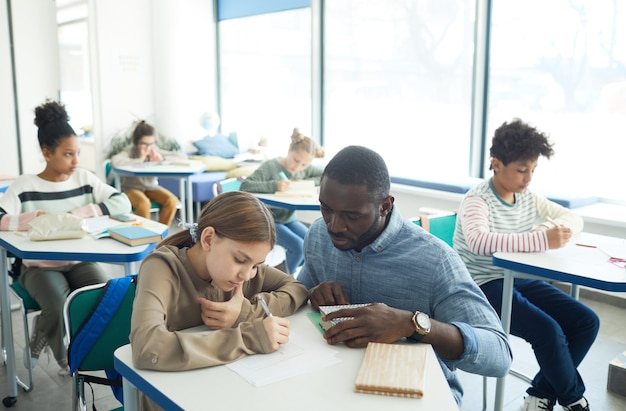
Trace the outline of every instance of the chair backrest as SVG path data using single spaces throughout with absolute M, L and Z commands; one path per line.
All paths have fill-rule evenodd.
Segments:
M 420 226 L 445 242 L 451 247 L 453 246 L 453 238 L 456 224 L 457 212 L 450 213 L 452 214 L 428 216 L 424 215 L 411 219 L 414 223 Z
M 91 349 L 86 355 L 78 367 L 78 371 L 93 371 L 114 369 L 114 357 L 113 353 L 119 347 L 129 343 L 130 323 L 136 287 L 136 281 L 132 281 L 125 294 L 118 308 L 102 331 Z M 105 284 L 97 284 L 80 288 L 72 292 L 65 302 L 64 311 L 66 331 L 71 341 L 76 336 L 84 322 L 93 314 L 103 292 Z
M 112 186 L 115 186 L 115 178 L 114 180 L 115 173 L 112 172 L 112 168 L 111 161 L 110 159 L 105 159 L 103 163 L 104 173 L 106 183 Z
M 213 191 L 214 197 L 224 192 L 237 191 L 239 190 L 242 183 L 245 177 L 233 177 L 235 178 L 230 178 L 216 182 L 213 186 Z

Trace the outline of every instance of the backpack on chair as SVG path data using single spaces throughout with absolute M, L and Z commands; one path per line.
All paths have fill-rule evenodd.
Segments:
M 130 321 L 136 286 L 136 275 L 110 279 L 106 284 L 99 284 L 80 288 L 71 293 L 66 302 L 64 308 L 66 328 L 70 341 L 68 352 L 68 360 L 71 374 L 74 378 L 75 387 L 73 403 L 77 404 L 79 400 L 84 404 L 84 383 L 93 383 L 110 386 L 116 398 L 123 404 L 122 383 L 122 378 L 113 368 L 113 353 L 119 347 L 129 343 Z M 88 371 L 102 371 L 106 372 L 106 378 L 84 373 Z

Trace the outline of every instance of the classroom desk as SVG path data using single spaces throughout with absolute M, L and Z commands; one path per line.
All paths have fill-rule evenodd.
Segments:
M 510 320 L 512 300 L 513 284 L 514 277 L 528 277 L 558 281 L 572 284 L 572 295 L 577 298 L 577 286 L 584 286 L 606 291 L 619 292 L 626 292 L 626 269 L 617 266 L 609 262 L 609 257 L 601 250 L 602 246 L 606 244 L 606 249 L 622 248 L 626 251 L 626 240 L 617 238 L 587 233 L 582 233 L 571 241 L 567 246 L 560 249 L 537 253 L 516 253 L 498 252 L 493 255 L 493 265 L 506 269 L 503 285 L 501 320 L 504 331 L 508 333 L 510 329 Z M 496 386 L 495 411 L 503 410 L 505 378 L 498 378 Z M 600 248 L 583 247 L 575 244 L 584 244 L 597 246 Z
M 197 161 L 189 161 L 189 165 L 185 165 L 169 164 L 166 162 L 162 164 L 156 163 L 146 163 L 139 165 L 112 167 L 115 178 L 115 185 L 119 190 L 121 186 L 120 180 L 120 176 L 147 177 L 145 176 L 163 177 L 179 179 L 179 198 L 182 204 L 181 211 L 181 220 L 186 222 L 193 223 L 193 202 L 192 183 L 190 176 L 204 172 L 206 167 L 204 163 Z
M 341 344 L 331 347 L 339 352 L 337 356 L 341 361 L 331 366 L 256 388 L 226 366 L 219 366 L 183 372 L 164 372 L 140 370 L 133 367 L 130 344 L 116 349 L 114 361 L 115 369 L 123 376 L 125 407 L 127 411 L 135 410 L 139 389 L 167 410 L 177 410 L 234 409 L 288 411 L 294 410 L 307 411 L 333 410 L 341 407 L 363 411 L 374 410 L 433 410 L 440 411 L 459 410 L 432 349 L 428 349 L 427 368 L 428 377 L 425 381 L 424 395 L 421 399 L 403 398 L 354 393 L 354 384 L 364 353 L 365 349 L 353 349 Z M 289 318 L 292 332 L 326 344 L 320 333 L 306 315 L 311 306 L 306 306 Z
M 2 335 L 4 336 L 8 387 L 8 396 L 3 399 L 4 406 L 10 406 L 16 401 L 17 391 L 16 368 L 10 304 L 10 295 L 8 277 L 7 251 L 22 259 L 45 260 L 59 260 L 112 263 L 124 265 L 126 275 L 137 273 L 136 263 L 144 259 L 155 247 L 156 243 L 131 247 L 110 238 L 95 239 L 89 233 L 80 239 L 48 241 L 31 241 L 26 234 L 6 231 L 0 231 L 0 286 L 0 312 L 2 320 Z M 146 220 L 146 227 L 166 235 L 168 228 L 164 225 L 150 220 Z
M 251 193 L 269 206 L 293 210 L 320 211 L 320 204 L 317 196 L 305 197 L 276 196 L 275 194 L 259 193 Z

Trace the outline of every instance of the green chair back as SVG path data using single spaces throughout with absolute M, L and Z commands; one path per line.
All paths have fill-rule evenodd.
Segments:
M 41 309 L 37 302 L 33 298 L 23 286 L 19 282 L 16 278 L 10 285 L 12 289 L 22 300 L 24 307 L 27 312 L 32 311 L 40 311 Z
M 234 178 L 230 178 L 214 183 L 213 190 L 215 196 L 225 192 L 239 191 L 241 185 L 243 181 L 243 177 L 238 177 Z
M 414 223 L 420 226 L 445 242 L 451 247 L 453 246 L 453 239 L 456 223 L 456 213 L 451 213 L 453 214 L 440 216 L 422 216 L 412 219 Z
M 132 310 L 136 287 L 136 281 L 132 281 L 117 311 L 111 319 L 92 348 L 78 368 L 79 371 L 94 371 L 110 369 L 114 369 L 114 351 L 119 347 L 129 343 L 130 325 Z M 91 315 L 102 293 L 104 284 L 96 288 L 87 287 L 84 291 L 77 293 L 67 301 L 66 313 L 71 340 L 87 317 Z

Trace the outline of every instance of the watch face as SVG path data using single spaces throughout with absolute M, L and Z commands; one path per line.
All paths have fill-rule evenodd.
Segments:
M 416 321 L 420 328 L 421 328 L 426 331 L 430 331 L 431 324 L 429 316 L 425 314 L 420 312 L 417 316 Z

